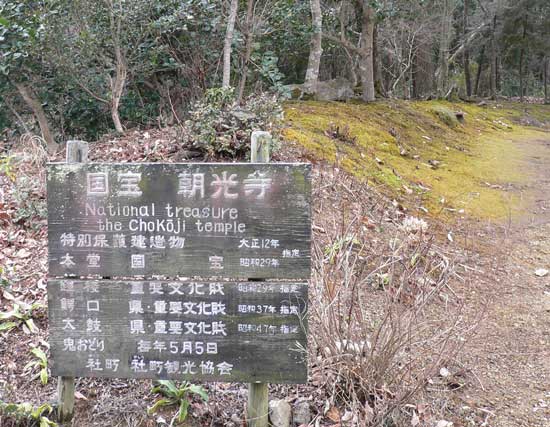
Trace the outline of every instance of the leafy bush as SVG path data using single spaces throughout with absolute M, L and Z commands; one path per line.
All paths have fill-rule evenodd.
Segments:
M 15 181 L 16 175 L 15 176 L 15 171 L 13 163 L 13 158 L 14 157 L 2 155 L 4 156 L 0 156 L 0 175 L 4 175 L 5 176 L 11 181 Z
M 7 287 L 9 284 L 7 267 L 5 266 L 0 266 L 0 287 Z
M 49 377 L 48 372 L 48 360 L 46 355 L 42 349 L 36 347 L 31 350 L 31 352 L 36 359 L 32 360 L 25 365 L 24 370 L 30 372 L 34 371 L 37 367 L 39 370 L 39 374 L 36 376 L 40 378 L 42 385 L 47 385 Z
M 11 403 L 7 403 L 0 401 L 0 420 L 3 421 L 2 426 L 8 427 L 25 425 L 31 427 L 49 427 L 47 426 L 53 427 L 58 425 L 47 417 L 53 413 L 53 408 L 50 404 L 46 403 L 34 408 L 31 403 L 27 402 L 19 404 Z
M 21 301 L 14 304 L 13 309 L 5 312 L 0 312 L 0 331 L 8 331 L 21 325 L 25 333 L 34 333 L 38 332 L 38 329 L 34 323 L 33 318 L 34 311 L 43 307 L 40 303 L 27 304 Z
M 280 122 L 282 118 L 282 109 L 275 96 L 264 94 L 250 96 L 240 105 L 236 102 L 233 88 L 215 88 L 207 91 L 204 99 L 196 104 L 190 113 L 190 119 L 186 121 L 187 142 L 209 158 L 217 157 L 228 158 L 241 158 L 246 157 L 250 150 L 250 138 L 252 131 L 259 130 L 268 131 L 272 133 L 276 142 Z
M 189 398 L 191 394 L 198 395 L 204 402 L 208 401 L 208 396 L 205 390 L 200 386 L 192 384 L 184 381 L 180 387 L 176 386 L 173 381 L 165 380 L 159 380 L 157 386 L 153 387 L 152 392 L 160 394 L 164 396 L 156 401 L 148 410 L 149 414 L 155 413 L 160 408 L 168 406 L 176 406 L 179 408 L 174 417 L 180 424 L 186 419 L 190 402 Z

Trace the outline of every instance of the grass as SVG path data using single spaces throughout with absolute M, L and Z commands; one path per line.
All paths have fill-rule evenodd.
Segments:
M 522 125 L 527 118 L 550 127 L 550 106 L 505 103 L 505 105 L 491 104 L 485 106 L 441 101 L 385 101 L 369 104 L 307 101 L 303 102 L 289 102 L 284 106 L 288 126 L 284 132 L 285 139 L 297 142 L 317 158 L 335 164 L 363 180 L 378 186 L 391 197 L 412 201 L 427 209 L 432 214 L 451 216 L 462 212 L 481 218 L 500 219 L 523 212 L 527 198 L 515 191 L 509 191 L 523 186 L 529 179 L 522 171 L 521 161 L 539 148 L 516 142 L 543 138 L 550 139 L 541 129 Z M 350 136 L 355 138 L 353 145 L 330 137 L 330 129 L 335 126 L 348 127 Z M 456 120 L 457 111 L 464 112 L 464 121 Z

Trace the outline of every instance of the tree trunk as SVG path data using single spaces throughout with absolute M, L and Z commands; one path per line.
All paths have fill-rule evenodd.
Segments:
M 519 92 L 520 102 L 524 102 L 524 78 L 523 71 L 524 51 L 523 46 L 520 50 L 519 67 Z
M 27 105 L 32 111 L 39 124 L 41 130 L 42 138 L 44 139 L 48 153 L 52 154 L 56 152 L 58 146 L 55 141 L 50 130 L 46 115 L 39 100 L 33 92 L 31 88 L 22 83 L 15 83 L 15 86 L 21 96 Z
M 322 47 L 322 14 L 320 0 L 310 0 L 311 13 L 312 17 L 313 34 L 311 38 L 311 45 L 307 69 L 305 79 L 305 84 L 313 86 L 318 82 L 319 76 L 320 64 L 323 50 Z
M 124 129 L 121 122 L 119 114 L 119 108 L 126 81 L 127 73 L 127 68 L 119 48 L 115 48 L 116 64 L 116 74 L 113 80 L 111 77 L 111 115 L 115 128 L 118 133 L 123 133 Z
M 467 97 L 471 97 L 472 93 L 471 77 L 470 68 L 470 58 L 469 49 L 467 46 L 464 48 L 463 59 L 464 67 L 465 83 L 466 93 Z M 468 33 L 469 19 L 469 0 L 464 0 L 464 13 L 463 32 L 465 39 Z
M 361 74 L 361 80 L 363 93 L 362 97 L 363 101 L 368 102 L 375 101 L 374 72 L 374 51 L 373 47 L 375 20 L 375 10 L 368 4 L 366 0 L 363 0 L 362 5 L 362 30 L 360 40 L 360 45 L 361 51 L 359 67 Z
M 232 45 L 234 34 L 234 29 L 238 10 L 239 0 L 231 0 L 229 16 L 228 19 L 224 44 L 223 59 L 223 68 L 222 87 L 226 88 L 230 86 L 231 62 L 231 57 Z
M 548 65 L 549 61 L 547 57 L 546 57 L 543 62 L 544 66 L 543 74 L 544 84 L 544 94 L 545 104 L 549 104 L 548 89 Z
M 497 81 L 498 77 L 497 62 L 496 31 L 497 19 L 497 13 L 496 11 L 493 17 L 493 21 L 491 30 L 490 51 L 490 95 L 491 99 L 496 99 L 497 93 Z
M 115 17 L 114 7 L 111 4 L 110 15 L 110 21 L 111 31 L 113 39 L 115 59 L 115 74 L 114 78 L 110 76 L 111 96 L 110 103 L 111 115 L 115 128 L 118 133 L 123 133 L 124 129 L 121 122 L 119 114 L 119 108 L 125 85 L 127 76 L 127 67 L 124 55 L 122 51 L 122 44 L 120 36 L 121 32 L 121 19 Z
M 30 134 L 32 132 L 31 131 L 28 127 L 23 119 L 16 110 L 14 106 L 12 104 L 10 100 L 11 96 L 6 96 L 4 99 L 5 104 L 10 111 L 15 117 L 26 133 Z
M 377 92 L 381 97 L 386 97 L 384 85 L 381 76 L 382 72 L 381 69 L 381 65 L 379 60 L 378 39 L 378 26 L 375 21 L 373 36 L 373 70 L 374 75 L 373 77 L 375 89 L 376 94 Z
M 501 56 L 497 55 L 496 58 L 495 67 L 495 71 L 496 75 L 495 76 L 496 84 L 496 88 L 497 94 L 501 92 L 502 88 L 502 81 L 501 76 L 502 78 L 501 67 Z
M 250 59 L 252 51 L 252 47 L 254 36 L 253 26 L 254 10 L 254 0 L 247 0 L 246 32 L 245 53 L 243 60 L 243 65 L 241 71 L 241 78 L 239 82 L 238 91 L 237 101 L 240 105 L 244 96 L 248 71 L 248 66 Z
M 412 55 L 410 71 L 411 91 L 411 97 L 416 100 L 419 96 L 418 83 L 417 78 L 418 80 L 418 58 L 416 42 L 415 40 L 413 47 L 412 46 L 413 51 Z
M 478 59 L 478 68 L 475 81 L 474 90 L 474 94 L 479 97 L 479 88 L 480 80 L 482 73 L 483 66 L 485 61 L 485 45 L 483 45 L 480 52 Z
M 522 41 L 522 45 L 520 50 L 519 67 L 519 81 L 520 89 L 519 87 L 520 93 L 520 102 L 524 101 L 525 90 L 524 85 L 524 69 L 525 47 L 526 29 L 526 23 L 524 20 L 523 24 Z
M 439 97 L 445 97 L 447 93 L 449 68 L 449 64 L 448 60 L 449 56 L 449 48 L 451 32 L 452 18 L 451 0 L 444 0 L 444 5 L 442 17 L 441 34 L 439 54 L 439 69 L 437 89 Z

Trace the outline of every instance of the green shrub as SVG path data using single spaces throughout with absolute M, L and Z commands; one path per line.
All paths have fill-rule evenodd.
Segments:
M 253 95 L 245 99 L 241 105 L 237 104 L 233 88 L 215 88 L 207 91 L 204 99 L 198 102 L 190 112 L 190 119 L 186 121 L 186 141 L 208 158 L 244 158 L 250 153 L 250 138 L 252 131 L 259 130 L 268 131 L 272 133 L 276 142 L 282 117 L 282 108 L 275 96 L 265 94 Z
M 33 427 L 54 427 L 58 425 L 48 418 L 54 411 L 53 407 L 47 403 L 34 407 L 31 403 L 27 402 L 18 404 L 12 403 L 7 403 L 0 400 L 0 421 L 6 422 L 6 425 L 17 425 Z
M 152 414 L 163 407 L 167 407 L 176 406 L 178 409 L 176 416 L 178 422 L 183 423 L 187 417 L 191 395 L 198 395 L 204 402 L 208 402 L 208 396 L 206 392 L 201 386 L 195 385 L 185 381 L 178 387 L 173 381 L 165 380 L 159 380 L 157 385 L 154 386 L 151 391 L 164 397 L 159 398 L 148 410 L 148 414 Z

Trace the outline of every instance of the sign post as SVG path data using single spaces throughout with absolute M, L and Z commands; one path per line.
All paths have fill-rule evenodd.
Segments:
M 247 416 L 248 427 L 268 427 L 269 411 L 268 383 L 256 382 L 258 383 L 249 383 L 248 389 Z M 251 163 L 269 163 L 270 157 L 271 135 L 267 132 L 260 132 L 256 131 L 251 134 Z
M 297 163 L 268 163 L 270 134 L 254 133 L 252 163 L 87 163 L 86 146 L 79 142 L 68 143 L 68 158 L 80 161 L 48 164 L 48 242 L 49 262 L 48 301 L 52 376 L 59 376 L 59 417 L 65 421 L 72 416 L 74 401 L 74 377 L 90 377 L 239 382 L 250 383 L 248 411 L 249 426 L 268 426 L 267 383 L 303 383 L 307 381 L 307 358 L 303 350 L 307 345 L 307 280 L 310 276 L 311 202 L 310 165 Z
M 58 396 L 58 418 L 61 423 L 71 420 L 73 416 L 75 397 L 75 381 L 73 376 L 59 376 L 57 388 Z M 68 164 L 75 163 L 86 163 L 88 159 L 88 144 L 84 141 L 68 141 L 66 147 L 66 161 Z

